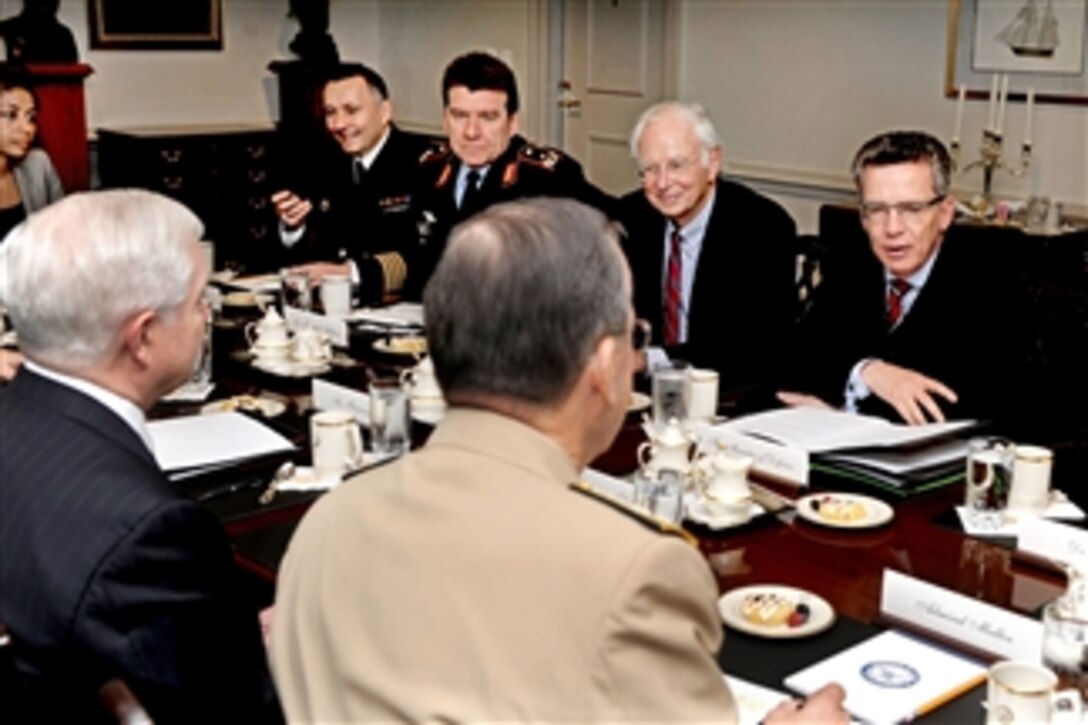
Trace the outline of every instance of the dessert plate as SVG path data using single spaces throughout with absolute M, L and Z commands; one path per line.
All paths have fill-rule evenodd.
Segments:
M 885 525 L 894 518 L 894 509 L 885 502 L 867 496 L 842 493 L 823 493 L 804 496 L 796 501 L 797 515 L 809 522 L 827 527 L 845 529 L 867 529 Z
M 810 636 L 826 630 L 834 623 L 836 616 L 830 604 L 821 597 L 808 591 L 788 586 L 762 584 L 743 587 L 729 591 L 719 599 L 718 609 L 724 623 L 733 629 L 757 636 L 769 638 L 798 638 Z M 746 615 L 745 610 L 753 606 L 759 609 L 775 602 L 797 613 L 791 622 L 788 616 L 785 621 L 770 623 L 761 622 Z M 803 609 L 798 609 L 798 605 L 803 605 Z M 807 607 L 807 615 L 802 613 Z
M 277 417 L 286 411 L 286 405 L 281 401 L 270 398 L 247 395 L 237 395 L 224 399 L 210 402 L 201 407 L 201 412 L 205 414 L 219 412 L 239 411 L 255 412 L 267 418 Z
M 392 355 L 413 356 L 413 357 L 422 355 L 427 352 L 426 338 L 418 336 L 410 336 L 408 337 L 394 337 L 376 340 L 373 344 L 373 349 L 379 352 Z
M 644 393 L 632 391 L 630 400 L 627 408 L 628 412 L 636 412 L 648 409 L 651 405 L 652 401 L 650 396 Z

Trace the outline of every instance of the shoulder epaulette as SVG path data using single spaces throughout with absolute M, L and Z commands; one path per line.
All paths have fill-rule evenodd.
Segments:
M 428 165 L 434 163 L 443 162 L 448 160 L 452 152 L 448 142 L 441 140 L 434 140 L 421 155 L 419 161 L 420 165 Z
M 698 548 L 698 541 L 695 536 L 671 521 L 658 517 L 646 510 L 617 497 L 595 489 L 584 482 L 570 483 L 570 489 L 611 507 L 616 510 L 629 516 L 647 527 L 660 533 L 677 536 L 694 547 Z
M 517 156 L 518 163 L 524 163 L 549 170 L 554 170 L 564 157 L 563 153 L 555 148 L 538 146 L 530 143 L 525 143 L 519 150 Z

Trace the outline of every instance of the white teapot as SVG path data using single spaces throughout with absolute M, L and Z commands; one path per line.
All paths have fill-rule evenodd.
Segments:
M 690 473 L 694 440 L 683 428 L 676 418 L 671 418 L 660 431 L 655 431 L 648 419 L 643 425 L 650 440 L 641 444 L 637 451 L 637 457 L 645 475 L 655 478 L 662 471 L 673 471 L 685 477 Z
M 717 451 L 712 455 L 707 455 L 699 461 L 700 475 L 706 496 L 722 502 L 730 502 L 751 499 L 751 492 L 747 477 L 753 461 L 750 457 L 731 452 L 727 449 L 727 445 L 720 441 L 717 444 Z
M 283 358 L 287 356 L 290 343 L 288 329 L 286 322 L 274 308 L 269 307 L 261 319 L 250 323 L 245 328 L 245 337 L 253 352 L 257 357 L 276 358 Z

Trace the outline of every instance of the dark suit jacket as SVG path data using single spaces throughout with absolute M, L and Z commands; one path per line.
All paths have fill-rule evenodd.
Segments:
M 126 682 L 157 723 L 216 721 L 265 722 L 280 719 L 254 609 L 244 605 L 235 590 L 237 575 L 226 536 L 212 514 L 180 495 L 159 469 L 150 452 L 121 418 L 88 396 L 23 369 L 0 395 L 0 614 L 17 644 L 17 668 L 44 722 L 94 722 L 100 711 L 95 694 L 103 683 L 117 676 Z
M 687 344 L 666 351 L 695 365 L 719 370 L 721 395 L 741 390 L 765 392 L 775 384 L 792 333 L 798 298 L 795 287 L 795 224 L 787 212 L 775 202 L 739 184 L 719 179 L 695 274 L 690 303 Z M 647 200 L 641 189 L 628 194 L 621 202 L 621 215 L 627 233 L 624 248 L 633 272 L 635 312 L 652 323 L 654 344 L 662 345 L 664 296 L 663 286 L 666 220 Z
M 420 253 L 409 270 L 409 296 L 418 298 L 445 248 L 447 237 L 455 225 L 494 204 L 528 197 L 551 196 L 576 199 L 596 208 L 615 219 L 615 199 L 588 182 L 579 163 L 557 149 L 533 145 L 520 136 L 514 136 L 505 152 L 493 161 L 479 188 L 475 203 L 458 209 L 455 196 L 460 161 L 445 142 L 436 146 L 420 162 L 419 189 L 414 199 L 417 220 L 422 233 Z
M 356 263 L 361 277 L 361 295 L 366 302 L 381 300 L 383 271 L 372 255 L 383 252 L 397 252 L 407 259 L 417 248 L 418 235 L 412 204 L 420 158 L 429 145 L 428 137 L 391 128 L 389 138 L 365 175 L 356 183 L 353 174 L 354 157 L 345 154 L 335 143 L 329 142 L 317 157 L 318 161 L 308 158 L 298 165 L 298 177 L 286 184 L 301 196 L 310 200 L 314 208 L 307 218 L 305 237 L 292 247 L 288 254 L 292 263 L 349 259 Z
M 832 248 L 826 276 L 816 292 L 811 310 L 802 324 L 803 363 L 795 368 L 797 387 L 841 406 L 849 372 L 860 359 L 873 357 L 920 372 L 949 386 L 960 397 L 957 405 L 938 401 L 946 417 L 1008 420 L 1024 412 L 1030 397 L 1026 365 L 1029 336 L 1029 314 L 1023 286 L 1010 261 L 996 249 L 973 245 L 958 237 L 954 226 L 943 241 L 929 278 L 900 324 L 890 331 L 884 320 L 886 289 L 883 269 L 866 245 Z M 859 411 L 901 421 L 897 412 L 873 394 L 861 404 Z

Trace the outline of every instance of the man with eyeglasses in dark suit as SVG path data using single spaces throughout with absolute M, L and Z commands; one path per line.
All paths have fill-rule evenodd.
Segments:
M 869 251 L 835 248 L 837 240 L 828 240 L 833 250 L 810 311 L 802 325 L 802 355 L 790 378 L 802 393 L 782 392 L 779 397 L 788 404 L 828 404 L 916 424 L 955 418 L 998 419 L 1020 410 L 1026 335 L 1022 285 L 1009 261 L 990 249 L 985 255 L 958 238 L 952 228 L 956 203 L 950 192 L 951 159 L 939 140 L 923 132 L 893 131 L 869 139 L 856 154 L 852 168 L 859 195 L 861 223 L 870 240 Z

